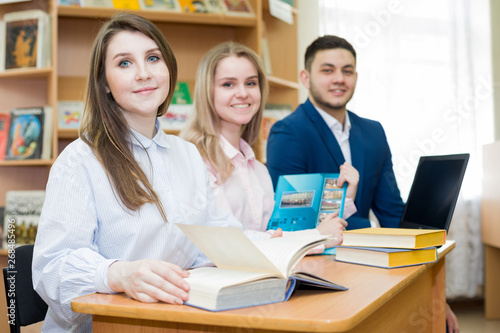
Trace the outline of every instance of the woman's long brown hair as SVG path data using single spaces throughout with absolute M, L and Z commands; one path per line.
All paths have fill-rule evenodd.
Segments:
M 140 32 L 153 40 L 158 46 L 169 70 L 170 80 L 170 91 L 165 101 L 159 106 L 157 116 L 164 115 L 172 98 L 177 78 L 177 65 L 175 57 L 167 41 L 161 31 L 151 22 L 137 15 L 125 13 L 119 13 L 110 19 L 100 30 L 96 38 L 92 49 L 84 115 L 80 129 L 80 138 L 89 145 L 102 165 L 116 193 L 124 206 L 130 210 L 137 211 L 143 204 L 154 203 L 158 208 L 165 222 L 167 218 L 163 205 L 148 178 L 135 159 L 129 140 L 131 133 L 122 111 L 111 94 L 106 93 L 106 75 L 105 62 L 107 49 L 110 41 L 118 33 L 124 31 Z

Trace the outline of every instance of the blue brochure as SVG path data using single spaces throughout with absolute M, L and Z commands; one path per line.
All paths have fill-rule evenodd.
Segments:
M 284 175 L 279 177 L 275 194 L 275 206 L 270 221 L 268 225 L 268 229 L 275 229 L 280 228 L 284 231 L 292 231 L 310 229 L 314 229 L 328 213 L 338 212 L 338 216 L 342 218 L 343 214 L 347 184 L 345 182 L 341 188 L 337 184 L 339 174 L 317 173 L 310 174 Z

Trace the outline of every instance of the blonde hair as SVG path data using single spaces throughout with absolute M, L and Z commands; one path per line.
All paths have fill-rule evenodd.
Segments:
M 248 59 L 257 69 L 259 85 L 261 96 L 260 106 L 258 111 L 248 124 L 242 126 L 241 138 L 251 145 L 255 143 L 258 138 L 264 107 L 267 100 L 268 92 L 268 83 L 261 60 L 256 53 L 244 45 L 234 42 L 225 42 L 213 48 L 203 57 L 198 68 L 194 96 L 194 111 L 190 118 L 190 121 L 180 134 L 184 139 L 195 144 L 204 160 L 209 162 L 215 170 L 220 175 L 220 181 L 223 182 L 230 176 L 233 170 L 233 165 L 221 148 L 219 136 L 220 132 L 220 119 L 215 109 L 213 100 L 214 88 L 214 79 L 216 68 L 220 61 L 230 56 L 243 57 Z
M 137 15 L 125 13 L 119 13 L 106 22 L 100 30 L 95 40 L 91 53 L 90 67 L 86 92 L 86 102 L 84 115 L 80 129 L 80 138 L 91 148 L 103 167 L 114 189 L 124 206 L 133 211 L 138 210 L 144 203 L 154 203 L 158 208 L 162 217 L 166 222 L 166 215 L 161 201 L 135 158 L 127 139 L 131 133 L 122 111 L 111 94 L 106 93 L 106 74 L 105 59 L 109 43 L 115 35 L 123 31 L 139 32 L 150 38 L 158 45 L 169 71 L 170 79 L 170 90 L 166 99 L 159 107 L 157 112 L 158 116 L 164 115 L 172 98 L 177 78 L 177 65 L 175 57 L 167 41 L 162 33 L 152 22 Z

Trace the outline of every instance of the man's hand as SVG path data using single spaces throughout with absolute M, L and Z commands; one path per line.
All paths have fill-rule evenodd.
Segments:
M 350 198 L 354 201 L 357 192 L 357 188 L 359 183 L 359 172 L 349 163 L 345 162 L 344 164 L 340 166 L 340 170 L 339 177 L 337 182 L 338 186 L 343 186 L 344 182 L 347 182 L 348 184 L 346 192 L 346 197 Z

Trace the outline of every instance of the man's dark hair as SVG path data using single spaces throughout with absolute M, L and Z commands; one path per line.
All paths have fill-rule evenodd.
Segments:
M 348 41 L 343 38 L 332 35 L 326 35 L 318 38 L 310 44 L 306 50 L 304 62 L 306 71 L 311 71 L 311 65 L 317 52 L 321 50 L 338 49 L 336 48 L 344 49 L 352 53 L 356 61 L 356 53 L 352 45 Z

